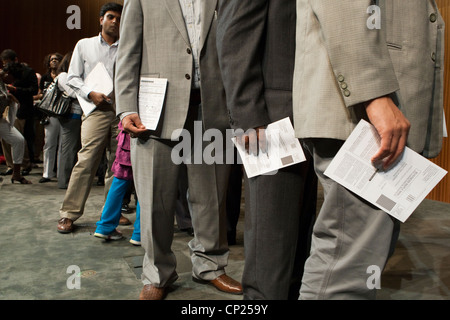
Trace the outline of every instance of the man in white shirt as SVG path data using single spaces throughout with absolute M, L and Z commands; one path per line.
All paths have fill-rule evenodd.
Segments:
M 72 57 L 68 73 L 68 83 L 79 96 L 95 104 L 95 109 L 88 116 L 83 115 L 81 130 L 81 138 L 82 146 L 78 154 L 78 161 L 72 171 L 67 190 L 60 211 L 61 218 L 58 222 L 57 230 L 61 233 L 69 233 L 73 231 L 74 227 L 73 223 L 83 215 L 85 204 L 90 192 L 92 183 L 105 148 L 110 149 L 109 169 L 113 161 L 117 144 L 116 140 L 118 121 L 116 117 L 114 96 L 113 92 L 108 96 L 102 93 L 93 91 L 84 81 L 86 77 L 98 63 L 102 62 L 113 80 L 115 62 L 118 48 L 120 20 L 122 9 L 122 5 L 115 3 L 107 3 L 100 9 L 100 22 L 102 29 L 99 35 L 91 38 L 82 39 L 76 45 Z M 108 189 L 108 183 L 105 188 L 106 193 Z

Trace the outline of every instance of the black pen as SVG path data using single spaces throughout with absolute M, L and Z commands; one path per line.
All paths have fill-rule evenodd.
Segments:
M 373 181 L 372 180 L 377 172 L 380 170 L 377 168 L 369 179 L 369 181 Z

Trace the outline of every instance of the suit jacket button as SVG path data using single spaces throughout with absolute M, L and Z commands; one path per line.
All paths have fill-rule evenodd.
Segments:
M 187 48 L 187 53 L 189 54 L 193 53 L 192 52 L 190 48 Z
M 341 84 L 341 88 L 343 89 L 347 89 L 348 88 L 348 84 L 347 86 L 346 82 L 342 82 Z
M 188 74 L 186 74 L 185 77 L 188 81 L 189 80 L 191 79 L 191 76 Z
M 430 16 L 430 21 L 433 23 L 437 21 L 437 17 L 435 13 L 432 13 Z
M 345 97 L 349 97 L 351 94 L 349 90 L 344 90 L 344 95 Z
M 343 75 L 339 75 L 337 79 L 338 79 L 339 82 L 343 82 L 345 79 Z

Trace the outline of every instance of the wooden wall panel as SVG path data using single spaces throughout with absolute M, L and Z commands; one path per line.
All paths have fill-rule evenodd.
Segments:
M 99 11 L 102 5 L 108 2 L 115 2 L 123 4 L 123 0 L 51 0 L 40 1 L 19 0 L 3 1 L 0 12 L 0 52 L 6 49 L 13 49 L 19 56 L 20 61 L 28 63 L 32 67 L 41 74 L 46 72 L 43 63 L 45 56 L 50 53 L 57 52 L 64 54 L 73 49 L 77 41 L 83 38 L 94 36 L 100 31 L 99 16 Z M 66 21 L 71 15 L 66 13 L 67 9 L 71 5 L 76 5 L 80 7 L 81 11 L 81 29 L 69 30 L 66 25 Z
M 450 129 L 450 0 L 437 0 L 436 2 L 443 17 L 446 23 L 445 36 L 445 61 L 444 82 L 445 86 L 444 97 L 444 108 L 446 117 L 447 129 Z M 450 173 L 444 178 L 429 195 L 427 198 L 434 200 L 450 203 Z M 449 138 L 444 138 L 443 144 L 444 142 L 443 148 L 439 156 L 431 161 L 450 172 L 450 143 Z
M 42 62 L 48 53 L 58 52 L 64 54 L 73 49 L 79 39 L 96 35 L 99 31 L 99 8 L 109 0 L 48 0 L 42 1 L 14 0 L 12 1 L 2 1 L 0 13 L 0 51 L 9 48 L 14 49 L 18 54 L 21 61 L 26 62 L 41 74 L 46 72 Z M 445 109 L 448 127 L 450 128 L 450 19 L 450 0 L 436 0 L 441 12 L 447 24 L 446 33 L 445 94 Z M 427 198 L 450 203 L 450 173 L 444 179 L 430 194 Z M 69 15 L 65 12 L 70 5 L 78 5 L 81 10 L 81 30 L 70 30 L 65 26 Z M 449 138 L 445 138 L 442 153 L 432 161 L 450 172 L 450 147 Z M 115 2 L 123 4 L 123 0 L 111 0 Z

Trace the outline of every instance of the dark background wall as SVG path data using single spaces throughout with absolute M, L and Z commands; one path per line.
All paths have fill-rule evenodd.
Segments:
M 17 52 L 21 61 L 26 62 L 38 72 L 42 74 L 46 72 L 43 63 L 45 56 L 50 53 L 57 52 L 64 54 L 73 49 L 79 39 L 96 35 L 100 31 L 99 18 L 99 11 L 102 5 L 108 2 L 114 2 L 122 4 L 124 0 L 12 0 L 1 0 L 0 11 L 0 51 L 9 48 Z M 446 22 L 445 32 L 446 38 L 445 86 L 446 90 L 444 104 L 447 121 L 447 128 L 450 129 L 450 19 L 450 0 L 436 0 Z M 448 174 L 427 198 L 450 203 L 450 174 Z M 71 14 L 65 13 L 70 5 L 77 5 L 81 10 L 81 30 L 71 30 L 67 28 L 66 24 Z M 449 138 L 444 138 L 444 147 L 439 157 L 433 159 L 434 162 L 450 172 L 450 145 Z
M 12 49 L 17 52 L 20 61 L 27 63 L 38 72 L 42 74 L 46 72 L 43 63 L 45 56 L 50 53 L 58 52 L 64 54 L 73 49 L 78 40 L 98 34 L 100 30 L 99 13 L 101 6 L 109 1 L 123 4 L 123 0 L 17 0 L 2 0 L 0 8 L 0 52 L 6 49 Z M 65 13 L 70 5 L 77 5 L 80 9 L 81 29 L 69 30 L 66 24 L 72 13 Z

